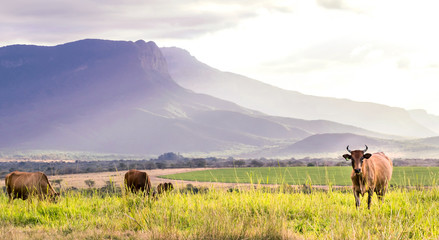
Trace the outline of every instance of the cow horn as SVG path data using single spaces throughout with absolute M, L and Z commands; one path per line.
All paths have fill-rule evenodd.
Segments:
M 364 151 L 363 150 L 364 154 L 368 149 L 368 146 L 366 145 L 365 144 L 366 147 Z
M 350 154 L 351 152 L 351 150 L 349 150 L 349 145 L 347 145 L 347 150 Z

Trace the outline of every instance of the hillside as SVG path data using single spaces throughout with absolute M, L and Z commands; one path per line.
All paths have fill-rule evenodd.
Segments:
M 314 153 L 319 152 L 321 153 L 338 152 L 346 149 L 347 145 L 350 145 L 352 150 L 357 149 L 364 149 L 366 143 L 371 151 L 377 152 L 382 151 L 389 150 L 389 148 L 393 148 L 394 141 L 390 140 L 386 140 L 368 137 L 352 134 L 319 134 L 317 135 L 313 135 L 284 148 L 283 148 L 282 152 L 287 154 L 300 153 Z
M 286 157 L 290 156 L 303 157 L 313 156 L 339 158 L 342 153 L 346 152 L 346 148 L 349 144 L 351 150 L 360 149 L 364 149 L 366 144 L 368 147 L 370 152 L 384 152 L 392 158 L 412 158 L 416 159 L 437 158 L 439 151 L 438 143 L 439 141 L 439 137 L 431 138 L 411 140 L 396 140 L 365 136 L 349 133 L 325 133 L 321 134 L 316 134 L 305 138 L 297 142 L 276 148 L 266 149 L 257 153 L 263 156 L 271 156 L 275 155 L 279 157 Z
M 203 94 L 195 93 L 176 84 L 168 72 L 166 61 L 161 52 L 154 42 L 147 42 L 140 40 L 136 42 L 99 40 L 88 39 L 51 47 L 23 45 L 14 45 L 0 48 L 0 136 L 0 149 L 34 149 L 142 154 L 159 154 L 164 152 L 205 153 L 222 151 L 225 155 L 252 151 L 258 148 L 294 142 L 317 133 L 338 131 L 370 135 L 376 134 L 359 128 L 331 122 L 321 122 L 275 117 L 271 117 L 259 112 L 241 107 L 233 103 Z
M 340 123 L 359 127 L 373 131 L 397 136 L 416 137 L 423 137 L 438 136 L 439 119 L 429 119 L 429 124 L 423 125 L 427 120 L 421 121 L 420 117 L 414 119 L 410 113 L 403 109 L 373 103 L 357 102 L 345 99 L 312 96 L 293 91 L 284 90 L 244 76 L 218 70 L 200 62 L 188 52 L 182 49 L 174 48 L 161 48 L 167 60 L 170 74 L 177 83 L 196 92 L 203 93 L 233 102 L 248 108 L 260 111 L 270 115 L 310 120 L 328 120 Z
M 416 121 L 424 126 L 425 126 L 434 131 L 437 133 L 439 133 L 439 116 L 428 114 L 425 110 L 419 109 L 415 110 L 410 110 L 409 113 L 412 119 L 416 120 Z

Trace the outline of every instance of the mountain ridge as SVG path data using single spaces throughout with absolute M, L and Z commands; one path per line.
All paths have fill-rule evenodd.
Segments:
M 235 103 L 183 88 L 174 81 L 168 71 L 169 67 L 161 51 L 154 42 L 136 41 L 116 41 L 93 39 L 86 39 L 54 46 L 14 45 L 0 48 L 0 125 L 0 149 L 38 149 L 142 154 L 159 154 L 165 152 L 217 152 L 222 151 L 225 156 L 252 151 L 267 146 L 275 146 L 299 140 L 317 133 L 332 132 L 336 129 L 370 135 L 375 133 L 362 129 L 333 122 L 318 122 L 280 118 L 266 115 L 258 111 L 242 107 Z
M 257 110 L 267 114 L 309 120 L 328 120 L 348 125 L 352 125 L 373 131 L 396 136 L 416 137 L 426 137 L 437 136 L 438 133 L 423 125 L 419 121 L 415 121 L 407 110 L 374 103 L 356 102 L 351 100 L 307 95 L 294 91 L 285 90 L 241 75 L 221 71 L 200 62 L 186 50 L 175 47 L 161 48 L 168 62 L 168 67 L 171 75 L 177 83 L 196 92 L 205 93 L 223 99 L 234 102 L 245 107 Z

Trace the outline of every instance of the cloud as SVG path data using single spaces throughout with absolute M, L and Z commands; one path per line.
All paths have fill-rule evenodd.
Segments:
M 0 37 L 0 44 L 8 43 L 14 41 L 24 41 L 36 43 L 50 43 L 88 37 L 115 38 L 146 37 L 152 40 L 159 38 L 166 38 L 170 39 L 177 38 L 193 38 L 213 32 L 233 27 L 241 22 L 255 17 L 265 11 L 285 12 L 289 11 L 289 7 L 284 5 L 283 1 L 255 0 L 235 1 L 227 0 L 223 1 L 217 0 L 206 1 L 196 0 L 182 0 L 178 1 L 164 0 L 152 0 L 144 1 L 136 0 L 118 1 L 114 0 L 104 1 L 91 0 L 75 1 L 43 0 L 44 1 L 19 0 L 4 2 L 0 10 L 0 29 L 2 33 Z
M 376 6 L 379 4 L 376 0 L 316 0 L 317 4 L 322 7 L 327 9 L 336 10 L 345 10 L 354 12 L 359 13 L 366 13 L 370 11 Z
M 325 8 L 332 9 L 343 9 L 345 5 L 343 0 L 316 0 L 317 3 L 321 6 Z
M 323 39 L 315 44 L 310 45 L 305 48 L 299 49 L 290 53 L 290 54 L 283 58 L 272 61 L 265 62 L 264 65 L 269 66 L 280 66 L 284 64 L 287 64 L 289 71 L 300 72 L 308 72 L 314 70 L 319 70 L 336 65 L 352 66 L 357 65 L 363 65 L 388 60 L 400 61 L 404 53 L 403 48 L 395 44 L 390 44 L 382 42 L 370 41 L 355 37 L 347 38 L 341 37 L 330 40 Z

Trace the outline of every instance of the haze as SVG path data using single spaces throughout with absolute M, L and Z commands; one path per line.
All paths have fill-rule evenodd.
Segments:
M 439 4 L 435 1 L 375 1 L 311 0 L 271 1 L 256 0 L 248 1 L 122 1 L 111 1 L 99 2 L 90 0 L 77 2 L 46 0 L 41 1 L 18 0 L 3 3 L 0 9 L 0 45 L 23 44 L 54 45 L 86 38 L 94 38 L 120 40 L 133 40 L 142 39 L 155 41 L 160 47 L 175 46 L 186 49 L 201 61 L 221 70 L 237 73 L 283 88 L 309 94 L 380 103 L 410 109 L 422 108 L 433 114 L 439 115 L 438 98 L 435 81 L 439 75 L 439 36 L 436 32 L 435 23 L 439 22 L 437 11 Z

